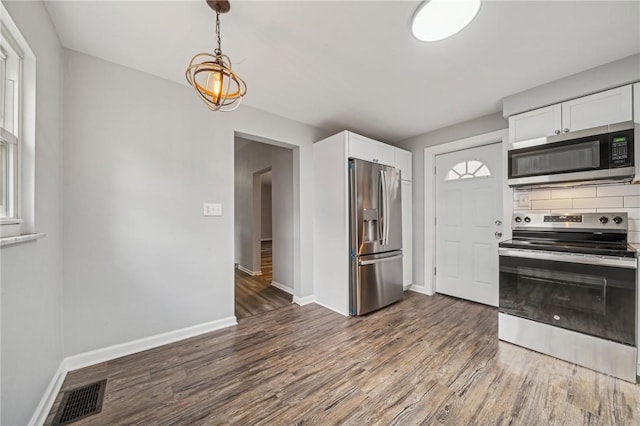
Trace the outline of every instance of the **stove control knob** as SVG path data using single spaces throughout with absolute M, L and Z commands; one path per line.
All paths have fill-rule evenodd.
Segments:
M 618 216 L 615 216 L 613 219 L 613 220 L 615 224 L 619 224 L 623 222 L 623 218 Z
M 530 223 L 531 222 L 531 218 L 527 216 L 524 218 L 524 220 L 526 223 Z
M 514 220 L 515 220 L 515 222 L 519 223 L 523 220 L 518 216 L 516 216 Z
M 599 218 L 599 222 L 603 224 L 604 224 L 608 223 L 609 219 L 605 216 L 603 216 Z

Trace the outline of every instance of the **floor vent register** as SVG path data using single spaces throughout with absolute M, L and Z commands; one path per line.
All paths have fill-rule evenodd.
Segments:
M 107 379 L 101 381 L 93 383 L 74 389 L 72 389 L 64 393 L 60 406 L 54 419 L 52 424 L 53 426 L 66 425 L 101 412 Z

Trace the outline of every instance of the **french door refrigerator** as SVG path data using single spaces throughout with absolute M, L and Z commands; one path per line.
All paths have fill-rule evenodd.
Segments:
M 351 315 L 362 315 L 388 305 L 401 299 L 403 295 L 402 252 L 401 180 L 399 170 L 391 167 L 356 159 L 349 159 L 349 172 L 350 280 L 349 302 Z

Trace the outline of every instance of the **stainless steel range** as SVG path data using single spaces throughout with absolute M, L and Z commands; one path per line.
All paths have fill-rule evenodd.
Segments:
M 637 253 L 627 242 L 627 213 L 542 214 L 538 213 L 515 213 L 512 219 L 513 239 L 499 244 L 499 339 L 504 340 L 636 383 L 637 354 L 636 329 L 637 307 Z

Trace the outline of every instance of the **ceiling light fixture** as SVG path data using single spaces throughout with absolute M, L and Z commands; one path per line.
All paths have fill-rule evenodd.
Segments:
M 220 14 L 228 12 L 230 8 L 229 1 L 206 0 L 207 4 L 216 12 L 216 24 L 217 46 L 213 54 L 203 53 L 195 54 L 186 70 L 186 79 L 211 111 L 232 111 L 238 108 L 247 91 L 245 82 L 232 70 L 230 58 L 222 53 L 220 31 Z
M 480 8 L 481 0 L 424 0 L 418 8 L 412 20 L 412 33 L 419 41 L 438 41 L 449 37 L 460 31 L 470 23 L 476 16 Z

